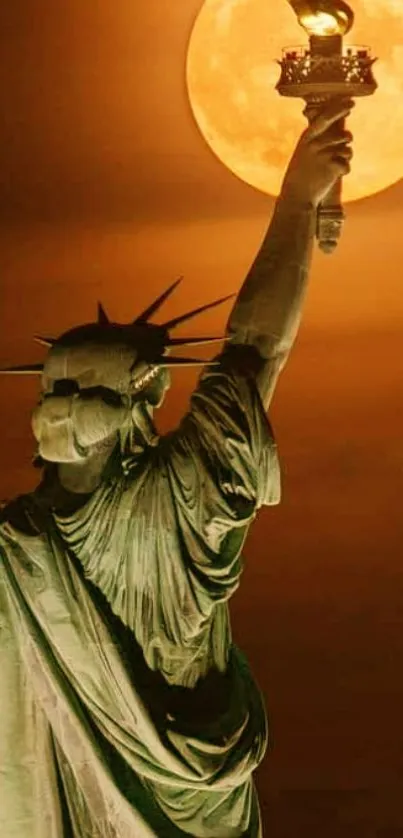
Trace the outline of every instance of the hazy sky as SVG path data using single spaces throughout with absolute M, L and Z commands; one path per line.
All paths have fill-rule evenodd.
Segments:
M 276 747 L 258 774 L 267 834 L 272 838 L 330 838 L 403 834 L 399 802 L 402 791 L 403 601 L 401 554 L 403 320 L 402 263 L 403 184 L 348 208 L 348 221 L 338 251 L 330 258 L 316 253 L 303 329 L 275 398 L 272 415 L 283 464 L 283 505 L 262 513 L 247 542 L 244 580 L 233 604 L 235 638 L 249 654 L 272 716 Z M 0 358 L 5 364 L 39 360 L 43 352 L 30 341 L 33 333 L 57 334 L 69 326 L 92 318 L 99 296 L 116 319 L 128 319 L 180 273 L 186 282 L 167 307 L 168 315 L 238 289 L 268 223 L 273 202 L 237 180 L 211 155 L 193 122 L 186 97 L 184 71 L 187 41 L 200 3 L 145 0 L 88 3 L 15 0 L 0 9 L 1 97 L 0 167 L 1 189 L 1 297 Z M 29 410 L 36 397 L 36 382 L 2 381 L 2 494 L 6 497 L 33 486 L 36 476 L 30 466 Z M 177 372 L 171 400 L 161 414 L 164 427 L 176 421 L 186 404 L 194 378 Z M 217 333 L 225 326 L 226 309 L 195 321 L 195 331 Z

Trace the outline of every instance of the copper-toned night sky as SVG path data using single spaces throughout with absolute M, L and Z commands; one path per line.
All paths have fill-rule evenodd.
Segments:
M 348 206 L 348 219 L 340 246 L 332 258 L 316 252 L 303 329 L 278 388 L 271 413 L 283 464 L 283 503 L 262 513 L 247 542 L 244 579 L 233 603 L 234 635 L 248 654 L 265 695 L 274 729 L 275 747 L 258 774 L 266 835 L 272 838 L 362 838 L 403 834 L 401 803 L 403 784 L 403 574 L 402 570 L 403 418 L 403 181 L 386 191 Z M 0 361 L 4 364 L 41 360 L 43 351 L 30 340 L 33 333 L 56 334 L 72 325 L 93 318 L 99 297 L 115 319 L 129 319 L 180 273 L 186 281 L 166 308 L 168 315 L 238 290 L 272 214 L 273 201 L 232 176 L 209 150 L 195 125 L 186 95 L 185 72 L 187 44 L 201 1 L 135 0 L 54 3 L 49 0 L 16 0 L 0 9 L 1 91 L 1 288 Z M 6 498 L 33 486 L 38 476 L 29 463 L 33 447 L 28 417 L 36 396 L 37 382 L 4 378 L 1 386 L 1 495 Z M 179 371 L 161 419 L 164 428 L 173 424 L 184 410 L 194 379 Z M 221 333 L 228 310 L 216 310 L 201 317 L 194 326 L 202 333 Z M 385 26 L 380 1 L 378 27 Z

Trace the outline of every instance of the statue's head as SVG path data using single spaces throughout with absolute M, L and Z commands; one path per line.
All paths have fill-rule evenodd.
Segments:
M 98 321 L 73 328 L 56 339 L 40 337 L 35 338 L 49 349 L 43 364 L 3 369 L 4 373 L 17 374 L 29 373 L 41 375 L 42 385 L 40 399 L 33 413 L 32 426 L 38 446 L 38 455 L 42 460 L 50 462 L 77 462 L 86 460 L 92 451 L 107 443 L 120 440 L 122 452 L 155 444 L 158 439 L 153 421 L 153 412 L 162 402 L 170 383 L 169 367 L 205 365 L 205 361 L 184 357 L 175 357 L 170 354 L 174 348 L 217 341 L 223 338 L 171 338 L 170 333 L 176 326 L 204 310 L 225 301 L 219 300 L 158 325 L 149 321 L 178 284 L 179 279 L 130 324 L 118 324 L 110 321 L 101 304 L 98 305 Z

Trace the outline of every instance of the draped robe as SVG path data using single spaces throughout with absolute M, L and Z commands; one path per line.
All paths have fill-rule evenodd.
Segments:
M 106 475 L 98 489 L 75 512 L 56 510 L 44 503 L 39 490 L 17 499 L 9 513 L 6 507 L 0 529 L 0 777 L 0 834 L 5 838 L 174 838 L 190 835 L 200 838 L 257 838 L 262 832 L 252 774 L 264 755 L 267 742 L 267 723 L 262 699 L 245 659 L 231 639 L 227 601 L 238 586 L 242 566 L 241 551 L 250 524 L 260 506 L 279 502 L 279 470 L 275 443 L 253 379 L 233 369 L 217 366 L 204 373 L 193 395 L 190 409 L 177 430 Z

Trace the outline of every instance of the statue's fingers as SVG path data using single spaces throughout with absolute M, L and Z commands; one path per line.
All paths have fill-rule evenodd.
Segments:
M 351 165 L 350 165 L 349 161 L 346 160 L 338 157 L 334 159 L 334 163 L 338 170 L 340 174 L 340 176 L 344 176 L 350 173 L 351 169 Z
M 318 152 L 318 156 L 322 158 L 326 158 L 327 157 L 331 160 L 339 157 L 346 160 L 351 160 L 354 153 L 352 147 L 348 145 L 334 145 L 321 150 Z
M 351 161 L 353 156 L 353 151 L 351 147 L 347 146 L 336 146 L 319 152 L 319 157 L 326 157 L 330 160 L 339 158 L 347 161 Z
M 311 148 L 315 149 L 319 152 L 334 148 L 346 146 L 349 147 L 349 145 L 352 141 L 353 137 L 351 132 L 345 130 L 339 131 L 336 134 L 334 128 L 328 130 L 320 136 L 315 138 L 310 144 Z
M 330 158 L 328 162 L 328 168 L 335 178 L 343 176 L 347 174 L 351 171 L 351 167 L 350 163 L 351 157 L 350 155 L 346 155 L 337 150 L 337 154 L 333 154 Z
M 321 147 L 333 148 L 339 146 L 343 146 L 350 147 L 349 145 L 353 139 L 353 135 L 348 131 L 344 131 L 339 134 L 335 136 L 333 132 L 328 136 L 324 135 L 316 141 L 323 146 Z
M 338 121 L 347 117 L 351 111 L 355 104 L 353 100 L 333 100 L 330 104 L 325 107 L 322 111 L 315 116 L 305 132 L 305 139 L 309 141 L 314 140 L 322 135 Z
M 349 146 L 341 146 L 336 149 L 337 155 L 335 156 L 341 156 L 345 159 L 347 160 L 351 160 L 354 154 L 353 149 Z

